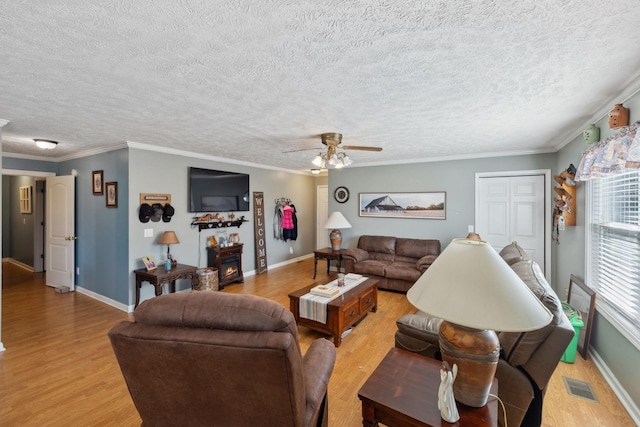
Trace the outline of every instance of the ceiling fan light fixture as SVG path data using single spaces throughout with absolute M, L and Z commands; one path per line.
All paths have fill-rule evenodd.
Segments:
M 38 147 L 42 149 L 53 149 L 57 147 L 58 142 L 49 140 L 41 139 L 34 139 L 35 142 Z
M 318 167 L 323 168 L 324 168 L 324 160 L 322 156 L 323 155 L 319 153 L 312 161 L 312 164 Z
M 345 166 L 349 166 L 353 164 L 353 162 L 348 155 L 345 154 L 343 158 L 342 157 L 342 162 L 344 165 Z

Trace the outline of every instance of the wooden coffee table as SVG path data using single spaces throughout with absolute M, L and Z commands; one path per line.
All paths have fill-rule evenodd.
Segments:
M 467 427 L 490 426 L 498 426 L 498 400 L 490 396 L 487 404 L 480 408 L 472 408 L 457 402 L 460 419 L 456 425 L 442 420 L 438 406 L 438 389 L 441 381 L 440 374 L 441 362 L 402 349 L 392 348 L 358 392 L 358 396 L 362 402 L 363 426 L 376 426 L 380 423 L 391 426 L 421 426 L 434 427 L 458 425 Z M 498 395 L 498 380 L 494 379 L 491 389 L 491 394 Z
M 302 325 L 319 332 L 333 336 L 334 343 L 336 347 L 340 346 L 343 333 L 366 316 L 369 311 L 373 312 L 377 312 L 377 279 L 368 278 L 362 283 L 330 301 L 327 305 L 327 322 L 323 323 L 305 318 L 300 317 L 299 303 L 300 297 L 308 293 L 312 287 L 328 282 L 318 282 L 300 289 L 289 294 L 290 302 L 290 309 L 299 325 Z

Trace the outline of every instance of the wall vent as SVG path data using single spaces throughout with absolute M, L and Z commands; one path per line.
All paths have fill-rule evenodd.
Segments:
M 590 384 L 586 382 L 571 378 L 565 377 L 563 375 L 563 380 L 565 384 L 568 394 L 588 400 L 598 402 L 598 400 Z

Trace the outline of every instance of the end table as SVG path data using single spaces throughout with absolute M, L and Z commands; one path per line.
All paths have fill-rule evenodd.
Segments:
M 145 268 L 134 270 L 136 281 L 136 299 L 134 309 L 139 305 L 140 293 L 142 282 L 147 281 L 155 287 L 155 296 L 161 295 L 164 284 L 169 284 L 169 293 L 175 293 L 175 281 L 179 279 L 187 279 L 191 280 L 191 286 L 193 290 L 197 285 L 197 267 L 181 264 L 176 266 L 167 271 L 164 266 L 158 266 L 156 269 L 148 271 Z
M 362 402 L 363 426 L 377 426 L 379 422 L 391 426 L 414 426 L 437 427 L 450 424 L 442 420 L 438 406 L 438 389 L 441 381 L 440 374 L 441 362 L 402 349 L 392 348 L 358 392 L 358 396 Z M 473 408 L 457 402 L 460 419 L 456 425 L 468 427 L 491 426 L 498 426 L 498 402 L 496 398 L 490 397 L 487 404 L 480 408 Z M 498 395 L 498 380 L 494 379 L 491 389 L 491 394 Z

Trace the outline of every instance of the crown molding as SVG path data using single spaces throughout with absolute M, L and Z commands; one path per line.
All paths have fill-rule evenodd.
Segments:
M 154 146 L 133 141 L 127 141 L 127 147 L 132 148 L 168 154 L 201 159 L 226 163 L 263 169 L 303 175 L 310 175 L 311 173 L 307 170 L 301 171 L 275 167 L 247 162 L 229 158 L 207 155 L 200 153 L 196 153 L 184 150 L 180 150 L 172 148 Z

